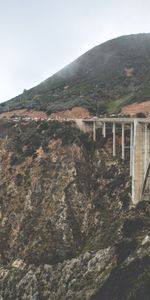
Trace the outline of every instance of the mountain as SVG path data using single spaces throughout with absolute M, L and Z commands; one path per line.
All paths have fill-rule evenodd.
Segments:
M 137 102 L 141 102 L 146 100 L 150 100 L 150 33 L 138 34 L 120 37 L 109 41 L 95 47 L 61 70 L 54 75 L 35 87 L 29 90 L 25 90 L 22 94 L 0 105 L 0 112 L 15 109 L 23 108 L 46 111 L 48 113 L 60 111 L 79 106 L 87 108 L 94 113 L 101 113 L 105 111 L 110 112 L 117 111 L 123 105 L 127 103 Z

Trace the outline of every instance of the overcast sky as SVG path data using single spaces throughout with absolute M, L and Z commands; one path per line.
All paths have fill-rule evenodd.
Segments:
M 61 0 L 0 0 L 0 103 L 19 94 L 25 89 L 31 88 L 50 76 L 63 67 L 91 48 L 117 36 L 134 33 L 150 32 L 150 0 Z

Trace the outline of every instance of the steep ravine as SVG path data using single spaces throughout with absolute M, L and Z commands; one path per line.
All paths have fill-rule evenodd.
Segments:
M 21 122 L 1 121 L 0 126 L 0 257 L 0 300 L 42 299 L 55 300 L 101 300 L 148 299 L 149 291 L 149 244 L 148 229 L 149 203 L 140 203 L 135 209 L 131 205 L 131 180 L 129 176 L 128 164 L 123 163 L 118 159 L 113 160 L 110 154 L 110 138 L 104 139 L 99 135 L 98 143 L 94 143 L 88 135 L 75 128 L 74 124 L 42 121 L 25 123 Z

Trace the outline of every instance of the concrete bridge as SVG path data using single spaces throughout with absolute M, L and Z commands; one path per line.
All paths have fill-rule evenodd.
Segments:
M 112 128 L 112 156 L 115 157 L 117 152 L 116 134 L 119 126 L 121 130 L 121 156 L 123 160 L 127 160 L 126 153 L 126 134 L 127 130 L 130 131 L 129 137 L 130 143 L 129 147 L 130 155 L 130 174 L 132 178 L 132 200 L 133 204 L 135 204 L 142 200 L 150 200 L 150 119 L 144 118 L 95 118 L 88 119 L 76 120 L 77 124 L 83 131 L 87 132 L 92 131 L 94 142 L 96 139 L 96 132 L 97 128 L 101 128 L 103 136 L 106 137 L 107 135 L 107 127 Z

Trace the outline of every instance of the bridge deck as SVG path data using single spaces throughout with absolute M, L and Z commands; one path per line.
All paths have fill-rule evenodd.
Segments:
M 86 119 L 82 119 L 82 121 L 86 123 L 99 122 L 115 123 L 126 123 L 131 124 L 135 122 L 136 120 L 139 123 L 150 123 L 150 118 L 111 118 L 105 117 L 103 118 L 96 118 Z

